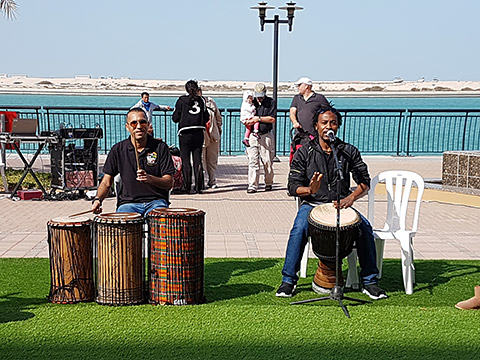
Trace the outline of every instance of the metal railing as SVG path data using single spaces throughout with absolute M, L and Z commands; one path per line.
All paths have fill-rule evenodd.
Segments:
M 341 139 L 358 147 L 362 154 L 378 154 L 404 156 L 432 154 L 440 154 L 445 151 L 462 150 L 480 150 L 480 110 L 392 109 L 342 109 L 343 122 L 338 135 Z M 125 128 L 125 115 L 129 108 L 64 107 L 0 106 L 0 110 L 17 111 L 18 117 L 39 118 L 39 131 L 53 131 L 61 127 L 88 128 L 101 127 L 104 131 L 104 138 L 99 141 L 99 152 L 106 154 L 113 144 L 126 138 L 128 134 Z M 223 119 L 220 155 L 236 155 L 245 153 L 241 142 L 245 128 L 240 121 L 240 109 L 220 109 Z M 291 139 L 291 126 L 288 109 L 278 109 L 275 128 L 276 136 L 276 153 L 280 156 L 288 156 Z M 171 120 L 172 111 L 155 111 L 152 120 L 156 138 L 160 137 L 169 145 L 178 144 L 177 127 Z M 33 150 L 32 144 L 22 144 L 23 150 L 29 151 Z

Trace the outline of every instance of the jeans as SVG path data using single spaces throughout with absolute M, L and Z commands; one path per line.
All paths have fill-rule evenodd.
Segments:
M 149 212 L 157 208 L 168 208 L 168 204 L 166 200 L 162 199 L 154 200 L 150 202 L 146 203 L 126 203 L 121 205 L 117 208 L 117 212 L 121 213 L 124 212 L 132 212 L 141 214 L 142 216 L 146 216 Z
M 299 209 L 289 236 L 284 265 L 282 270 L 283 282 L 292 284 L 296 284 L 298 280 L 297 274 L 300 269 L 301 258 L 308 240 L 308 215 L 313 206 L 303 203 Z M 360 273 L 361 280 L 364 286 L 377 283 L 379 272 L 376 263 L 376 251 L 372 227 L 366 218 L 360 215 L 362 220 L 359 226 L 360 234 L 356 242 L 356 246 L 361 270 Z

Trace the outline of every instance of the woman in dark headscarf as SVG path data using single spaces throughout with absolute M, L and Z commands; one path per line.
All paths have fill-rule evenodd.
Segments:
M 182 192 L 189 193 L 192 185 L 192 171 L 191 156 L 193 159 L 193 171 L 195 179 L 195 193 L 201 193 L 204 189 L 204 182 L 202 162 L 202 148 L 204 140 L 204 133 L 209 117 L 204 99 L 199 94 L 199 88 L 198 83 L 194 80 L 190 80 L 184 85 L 188 95 L 183 95 L 177 100 L 172 118 L 175 123 L 178 123 L 178 130 L 180 153 L 182 161 L 182 169 L 184 181 Z

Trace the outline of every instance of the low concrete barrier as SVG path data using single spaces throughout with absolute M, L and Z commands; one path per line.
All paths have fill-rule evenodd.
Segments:
M 473 189 L 480 189 L 480 151 L 449 151 L 443 153 L 442 181 L 443 185 L 450 186 Z

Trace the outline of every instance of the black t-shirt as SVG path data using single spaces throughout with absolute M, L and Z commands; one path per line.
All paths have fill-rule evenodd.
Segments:
M 301 125 L 304 131 L 313 136 L 317 136 L 317 132 L 313 126 L 313 118 L 316 113 L 320 108 L 322 106 L 328 106 L 329 104 L 326 98 L 320 94 L 314 93 L 305 101 L 303 96 L 299 94 L 295 95 L 292 101 L 291 107 L 295 107 L 297 110 L 296 116 L 298 121 Z
M 255 98 L 253 103 L 256 107 L 256 111 L 255 116 L 273 116 L 276 120 L 277 111 L 276 102 L 271 98 L 266 95 L 261 104 Z M 259 131 L 260 134 L 264 134 L 270 132 L 273 127 L 273 123 L 266 123 L 260 122 Z
M 117 206 L 127 203 L 139 203 L 148 202 L 159 199 L 163 199 L 168 201 L 168 190 L 158 188 L 154 186 L 140 182 L 136 180 L 137 165 L 134 146 L 129 138 L 114 145 L 108 155 L 103 169 L 104 173 L 113 177 L 120 173 L 122 181 L 122 191 L 120 192 Z M 166 175 L 173 175 L 175 170 L 168 146 L 162 140 L 153 138 L 148 134 L 146 147 L 142 152 L 138 154 L 139 158 L 140 167 L 149 174 L 159 177 Z

